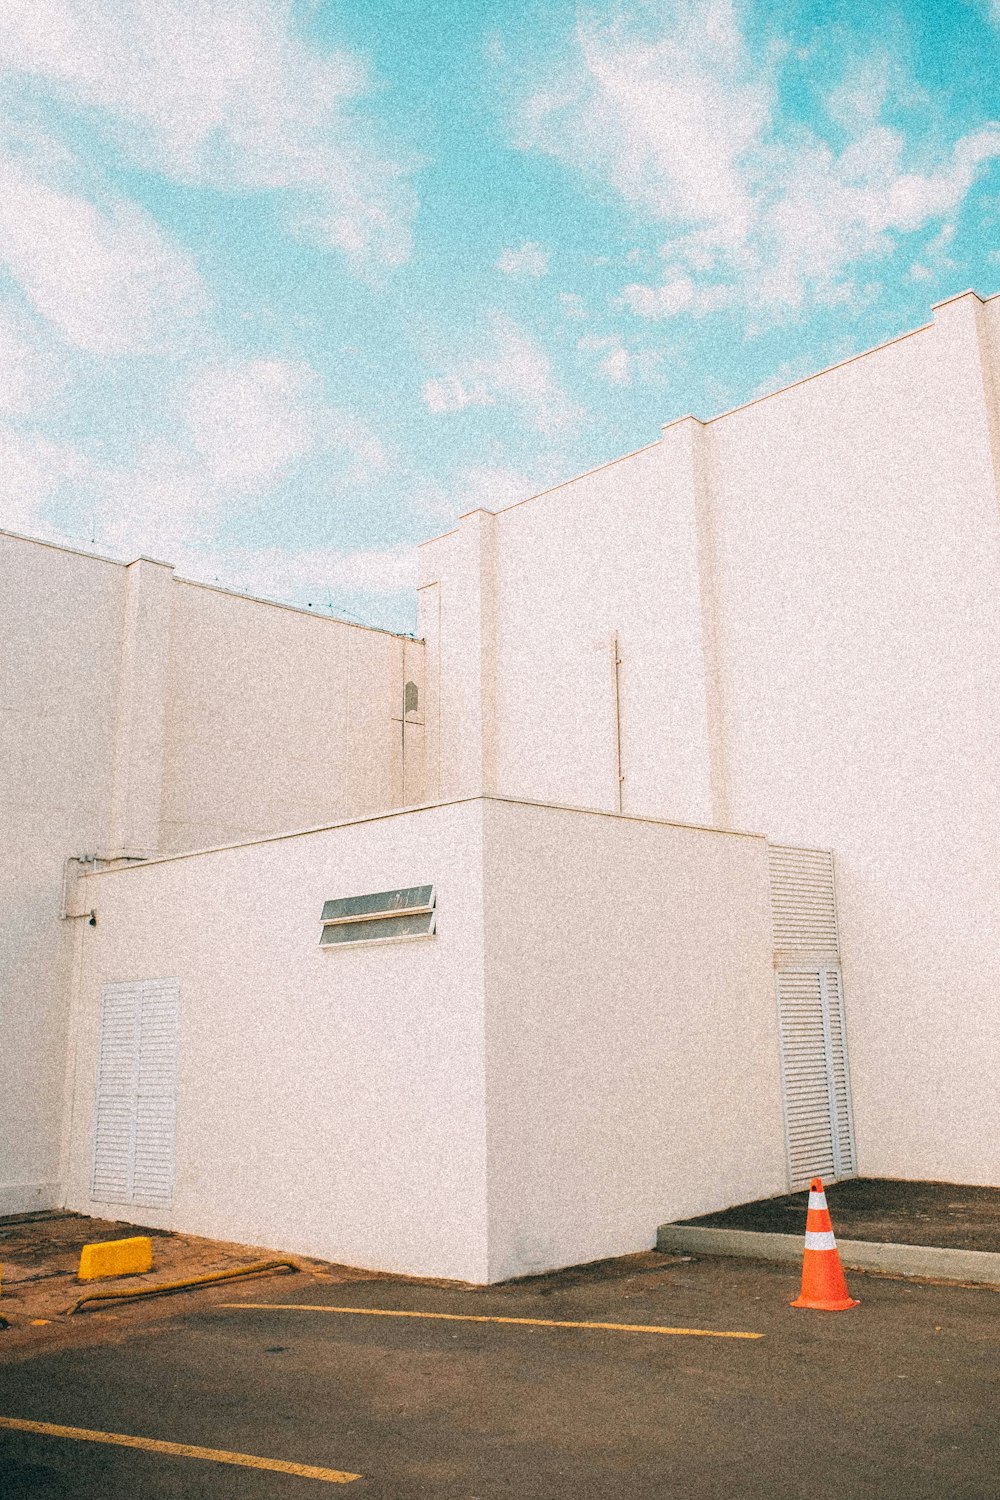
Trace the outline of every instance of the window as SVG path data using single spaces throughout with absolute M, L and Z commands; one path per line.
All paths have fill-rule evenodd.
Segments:
M 327 900 L 322 908 L 320 946 L 326 947 L 383 941 L 394 941 L 434 935 L 435 929 L 435 892 L 432 884 L 389 891 Z

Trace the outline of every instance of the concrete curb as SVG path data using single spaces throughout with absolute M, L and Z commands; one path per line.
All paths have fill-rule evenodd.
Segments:
M 1000 1287 L 1000 1253 L 866 1241 L 837 1239 L 842 1264 L 848 1269 L 886 1272 L 903 1276 L 928 1277 Z M 770 1261 L 800 1263 L 803 1252 L 804 1236 L 671 1224 L 658 1228 L 656 1249 L 666 1252 L 745 1257 Z

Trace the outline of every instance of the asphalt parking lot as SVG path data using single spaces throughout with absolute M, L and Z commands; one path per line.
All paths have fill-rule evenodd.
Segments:
M 790 1309 L 798 1284 L 788 1267 L 722 1260 L 680 1261 L 653 1253 L 483 1291 L 387 1279 L 327 1281 L 304 1275 L 240 1282 L 159 1302 L 156 1316 L 136 1319 L 136 1306 L 96 1311 L 74 1342 L 27 1347 L 0 1367 L 0 1491 L 6 1500 L 34 1497 L 299 1497 L 341 1492 L 363 1497 L 552 1500 L 586 1497 L 644 1497 L 893 1500 L 989 1500 L 1000 1495 L 1000 1302 L 996 1292 L 858 1276 L 850 1278 L 861 1307 L 836 1315 Z M 555 1325 L 602 1323 L 759 1336 L 755 1338 Z M 215 1455 L 190 1456 L 169 1446 L 186 1445 Z M 292 1470 L 231 1461 L 242 1455 Z

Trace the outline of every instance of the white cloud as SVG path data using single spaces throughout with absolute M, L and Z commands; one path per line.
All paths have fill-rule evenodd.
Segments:
M 629 34 L 618 22 L 602 29 L 593 23 L 577 26 L 576 64 L 568 76 L 529 98 L 522 110 L 517 144 L 570 162 L 610 182 L 625 199 L 659 218 L 710 224 L 721 243 L 739 244 L 752 218 L 752 199 L 740 165 L 743 157 L 770 122 L 773 91 L 766 76 L 756 76 L 750 66 L 729 0 L 678 0 L 653 40 Z
M 731 0 L 652 0 L 630 19 L 579 24 L 565 70 L 521 102 L 515 129 L 519 147 L 548 154 L 614 189 L 624 201 L 670 229 L 661 284 L 623 287 L 623 301 L 638 317 L 657 318 L 709 312 L 734 300 L 794 309 L 809 295 L 829 302 L 849 285 L 849 268 L 866 259 L 891 255 L 901 237 L 951 224 L 986 165 L 1000 156 L 1000 125 L 989 125 L 941 146 L 942 120 L 931 115 L 928 101 L 881 56 L 845 66 L 845 82 L 830 93 L 815 127 L 781 116 L 780 76 L 789 50 L 755 34 L 752 51 Z M 887 105 L 898 101 L 925 108 L 925 138 L 910 138 L 880 122 Z
M 93 466 L 70 445 L 53 441 L 40 434 L 0 426 L 0 472 L 2 479 L 0 490 L 0 528 L 37 534 L 52 534 L 52 528 L 43 517 L 46 504 L 64 485 L 86 483 L 92 476 Z
M 254 488 L 280 476 L 294 460 L 308 452 L 316 441 L 310 412 L 315 376 L 308 366 L 281 360 L 255 360 L 210 366 L 199 371 L 183 393 L 183 410 L 195 448 L 211 480 L 228 488 Z
M 240 591 L 283 600 L 301 600 L 311 593 L 321 607 L 336 601 L 329 598 L 337 592 L 387 596 L 410 593 L 416 588 L 417 572 L 416 548 L 407 544 L 383 549 L 335 549 L 229 548 L 217 549 L 203 559 L 189 554 L 184 563 L 188 576 L 204 579 L 218 577 Z
M 37 309 L 72 345 L 91 352 L 114 354 L 163 349 L 206 300 L 195 266 L 188 257 L 161 234 L 151 219 L 136 206 L 120 201 L 98 207 L 81 196 L 50 186 L 13 155 L 0 153 L 0 259 Z
M 206 365 L 185 376 L 162 404 L 173 430 L 141 447 L 131 464 L 114 466 L 37 434 L 0 426 L 0 523 L 50 535 L 57 514 L 69 536 L 78 541 L 85 528 L 100 548 L 128 557 L 151 552 L 179 563 L 221 557 L 220 528 L 246 510 L 265 526 L 269 500 L 286 522 L 296 507 L 281 487 L 297 462 L 308 458 L 312 464 L 307 500 L 314 523 L 322 514 L 324 492 L 330 497 L 381 478 L 390 461 L 380 441 L 364 421 L 324 400 L 314 370 L 302 361 L 233 360 Z M 11 407 L 24 406 L 20 391 L 13 390 Z M 0 320 L 0 352 L 3 347 L 4 325 Z
M 348 478 L 354 483 L 385 470 L 389 460 L 378 438 L 364 421 L 329 404 L 321 397 L 317 374 L 306 361 L 270 360 L 231 360 L 202 367 L 186 382 L 180 393 L 180 410 L 207 480 L 228 490 L 249 493 L 275 485 L 296 461 L 311 453 L 338 454 L 348 461 Z
M 598 367 L 603 376 L 610 383 L 618 385 L 630 385 L 632 378 L 632 359 L 628 351 L 623 347 L 619 346 L 609 352 L 599 363 Z
M 28 327 L 25 319 L 17 315 L 13 308 L 0 306 L 0 416 L 23 416 L 38 412 L 49 403 L 65 382 L 65 372 L 60 362 L 41 348 Z
M 496 263 L 496 268 L 505 274 L 516 277 L 526 277 L 538 279 L 546 275 L 549 267 L 550 252 L 536 242 L 525 242 L 519 249 L 507 248 L 503 249 Z
M 434 414 L 442 414 L 459 411 L 471 406 L 490 406 L 496 403 L 496 397 L 487 386 L 481 383 L 469 384 L 455 376 L 428 380 L 423 386 L 423 398 L 429 410 Z
M 581 320 L 587 318 L 587 310 L 583 299 L 579 294 L 562 292 L 559 296 L 559 300 L 566 317 L 576 320 Z
M 455 471 L 446 484 L 430 481 L 416 484 L 412 492 L 411 504 L 416 514 L 438 527 L 450 526 L 464 513 L 477 509 L 496 511 L 537 494 L 554 482 L 554 468 L 550 462 L 528 472 L 498 462 L 466 466 Z
M 414 200 L 403 173 L 373 142 L 357 102 L 371 87 L 358 59 L 342 51 L 322 53 L 307 46 L 298 34 L 290 0 L 109 0 L 7 0 L 0 23 L 0 69 L 38 79 L 65 98 L 93 109 L 135 159 L 182 182 L 242 193 L 272 193 L 294 231 L 359 261 L 400 262 L 407 258 Z
M 489 317 L 485 342 L 492 352 L 488 358 L 473 358 L 463 362 L 455 372 L 426 382 L 423 388 L 423 397 L 428 409 L 437 414 L 456 412 L 471 406 L 508 405 L 520 410 L 533 427 L 547 435 L 574 427 L 580 415 L 554 376 L 550 358 L 540 345 L 512 320 L 495 311 Z
M 682 274 L 661 285 L 653 287 L 643 284 L 634 283 L 624 287 L 616 305 L 626 305 L 635 316 L 655 321 L 686 312 L 699 316 L 729 305 L 733 297 L 733 289 L 727 285 L 700 286 L 688 275 Z
M 577 347 L 581 352 L 601 355 L 594 368 L 597 375 L 610 384 L 628 386 L 634 383 L 656 385 L 664 384 L 663 367 L 666 352 L 662 349 L 635 349 L 626 347 L 619 335 L 587 335 L 578 340 Z

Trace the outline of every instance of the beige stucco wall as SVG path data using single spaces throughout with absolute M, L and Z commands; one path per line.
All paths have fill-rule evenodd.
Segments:
M 928 329 L 710 425 L 728 805 L 735 823 L 764 826 L 775 841 L 819 844 L 835 850 L 859 1163 L 864 1174 L 1000 1183 L 1000 1142 L 994 1118 L 1000 1044 L 995 997 L 1000 987 L 1000 789 L 996 768 L 1000 726 L 1000 526 L 976 324 L 985 311 L 971 295 L 940 308 Z
M 114 772 L 110 751 L 115 725 L 118 662 L 124 607 L 120 566 L 0 534 L 0 800 L 3 854 L 0 876 L 0 1214 L 49 1207 L 58 1202 L 59 1140 L 69 978 L 72 956 L 72 924 L 60 920 L 66 855 L 95 851 L 106 838 Z
M 486 1281 L 486 1180 L 483 1064 L 482 804 L 470 801 L 86 878 L 99 925 L 82 927 L 67 1205 L 76 1210 L 313 1255 L 364 1267 L 479 1281 Z M 172 1211 L 92 1202 L 90 1184 L 100 990 L 105 983 L 148 978 L 180 979 L 182 1025 L 177 1113 L 177 1173 Z M 433 938 L 387 945 L 320 950 L 321 906 L 329 898 L 427 883 L 437 886 L 438 932 Z
M 485 824 L 487 1059 L 491 1279 L 650 1248 L 656 1224 L 784 1191 L 786 1180 L 765 840 L 613 816 L 490 801 Z
M 623 810 L 707 823 L 713 822 L 700 591 L 698 524 L 690 499 L 693 457 L 684 431 L 669 439 L 495 516 L 478 511 L 462 518 L 458 530 L 421 548 L 421 632 L 428 644 L 428 685 L 440 684 L 440 794 L 461 795 L 484 787 L 510 795 L 616 810 L 620 773 Z M 616 695 L 623 753 L 618 773 Z M 615 688 L 614 637 L 620 658 L 618 694 Z M 432 753 L 427 774 L 436 775 Z
M 610 636 L 618 637 L 620 762 L 624 811 L 763 830 L 775 840 L 835 849 L 860 1168 L 868 1174 L 1000 1183 L 1000 1146 L 992 1117 L 1000 1037 L 995 1021 L 1000 927 L 1000 811 L 995 763 L 1000 724 L 1000 540 L 997 475 L 1000 468 L 1000 303 L 967 294 L 937 308 L 930 326 L 704 425 L 688 417 L 665 427 L 660 443 L 493 516 L 474 513 L 446 538 L 422 548 L 429 683 L 441 680 L 437 728 L 428 741 L 428 777 L 455 791 L 487 785 L 502 793 L 614 807 L 618 772 Z M 451 745 L 479 733 L 478 755 L 457 762 Z
M 73 1209 L 315 1255 L 366 1267 L 484 1282 L 650 1246 L 661 1221 L 781 1190 L 785 1174 L 764 840 L 497 800 L 470 800 L 85 878 L 98 926 L 81 926 L 66 1202 Z M 179 978 L 182 1016 L 177 1115 L 177 1175 L 170 1211 L 95 1202 L 90 1195 L 100 995 L 108 982 Z M 437 887 L 437 935 L 425 941 L 322 951 L 317 947 L 321 904 L 330 897 L 426 883 Z
M 179 580 L 170 565 L 143 558 L 128 566 L 0 531 L 0 745 L 6 857 L 0 936 L 0 1015 L 5 1033 L 0 1059 L 0 1214 L 56 1202 L 66 1007 L 73 919 L 61 918 L 65 861 L 84 855 L 137 858 L 332 821 L 339 817 L 423 801 L 423 643 Z M 403 685 L 415 681 L 422 701 L 404 724 Z M 84 909 L 70 890 L 70 911 Z
M 178 580 L 174 588 L 167 690 L 161 849 L 168 852 L 248 838 L 422 801 L 422 711 L 403 718 L 403 684 L 410 677 L 422 688 L 421 643 Z

